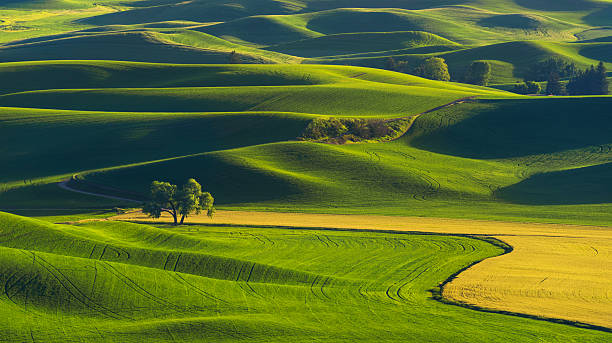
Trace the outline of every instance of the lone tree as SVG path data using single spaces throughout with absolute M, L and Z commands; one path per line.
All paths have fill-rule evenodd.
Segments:
M 465 82 L 468 83 L 477 85 L 486 86 L 490 80 L 491 74 L 491 66 L 489 62 L 483 61 L 476 61 L 471 64 L 466 73 L 465 78 Z
M 448 66 L 443 58 L 436 57 L 432 57 L 427 59 L 420 65 L 414 70 L 414 75 L 422 77 L 433 80 L 450 81 L 451 78 L 448 70 Z
M 150 201 L 144 204 L 142 210 L 152 218 L 159 218 L 164 211 L 172 215 L 175 225 L 183 224 L 185 218 L 192 214 L 199 214 L 203 211 L 206 211 L 208 216 L 212 218 L 215 210 L 213 206 L 215 200 L 210 193 L 202 191 L 201 185 L 194 179 L 189 179 L 179 190 L 177 186 L 167 182 L 153 181 L 150 190 Z

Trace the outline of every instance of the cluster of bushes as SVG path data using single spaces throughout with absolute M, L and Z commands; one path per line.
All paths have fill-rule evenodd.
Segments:
M 491 75 L 491 66 L 489 62 L 485 61 L 474 61 L 470 66 L 466 72 L 464 76 L 463 82 L 466 83 L 483 86 L 487 86 L 489 82 Z
M 512 91 L 515 93 L 522 94 L 537 94 L 541 93 L 542 89 L 541 85 L 539 83 L 532 81 L 525 81 L 525 82 L 518 84 L 515 85 Z
M 406 130 L 408 125 L 407 119 L 402 119 L 386 121 L 379 119 L 341 118 L 318 118 L 311 121 L 304 131 L 301 138 L 307 140 L 311 140 L 323 142 L 343 144 L 347 142 L 357 142 L 367 140 L 384 140 L 398 136 Z

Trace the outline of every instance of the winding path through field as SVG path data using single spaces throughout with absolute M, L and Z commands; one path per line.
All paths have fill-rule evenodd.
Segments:
M 484 308 L 587 323 L 612 329 L 612 227 L 502 222 L 473 220 L 363 215 L 343 215 L 226 211 L 218 211 L 213 221 L 205 216 L 189 218 L 190 223 L 296 227 L 310 227 L 315 228 L 385 230 L 412 232 L 424 232 L 483 235 L 497 238 L 513 246 L 514 252 L 486 260 L 465 271 L 445 287 L 444 294 L 447 298 Z M 118 220 L 151 221 L 140 212 L 113 217 Z M 158 222 L 168 222 L 170 218 L 162 217 Z
M 89 195 L 106 198 L 116 200 L 130 202 L 139 203 L 141 202 L 137 200 L 120 197 L 114 196 L 98 193 L 90 192 L 77 189 L 70 187 L 70 185 L 69 184 L 73 177 L 70 178 L 62 181 L 58 183 L 58 186 L 62 189 L 69 191 L 87 195 Z

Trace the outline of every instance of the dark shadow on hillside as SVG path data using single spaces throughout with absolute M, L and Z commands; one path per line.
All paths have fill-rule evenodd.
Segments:
M 560 152 L 567 150 L 612 144 L 610 132 L 612 125 L 612 98 L 547 98 L 520 100 L 481 100 L 476 103 L 466 103 L 424 115 L 416 121 L 408 138 L 414 147 L 439 153 L 470 158 L 486 159 L 512 158 L 530 155 Z
M 580 55 L 596 60 L 605 62 L 612 63 L 612 44 L 599 44 L 585 47 L 580 50 Z
M 498 15 L 490 17 L 484 18 L 478 21 L 478 24 L 482 26 L 495 28 L 496 27 L 515 29 L 535 30 L 543 26 L 541 22 L 533 17 L 527 15 L 519 14 L 510 14 L 506 15 Z
M 308 3 L 307 11 L 318 11 L 339 8 L 397 8 L 413 10 L 463 4 L 469 1 L 464 0 L 412 0 L 408 1 L 404 0 L 320 0 Z
M 208 154 L 154 163 L 150 164 L 83 175 L 85 183 L 92 182 L 96 184 L 122 190 L 127 194 L 147 194 L 152 181 L 156 180 L 165 181 L 180 185 L 190 178 L 195 178 L 202 184 L 205 189 L 213 194 L 215 198 L 215 203 L 219 205 L 286 200 L 304 193 L 303 185 L 299 184 L 262 170 L 217 156 Z
M 530 9 L 546 11 L 576 11 L 588 9 L 592 9 L 598 5 L 592 0 L 515 0 L 514 2 L 523 7 Z
M 495 193 L 498 198 L 514 203 L 532 205 L 566 205 L 612 203 L 612 162 L 603 165 L 539 174 L 535 175 L 519 183 L 500 189 Z
M 308 29 L 326 34 L 335 34 L 357 32 L 381 32 L 404 31 L 416 31 L 421 30 L 420 26 L 415 24 L 410 19 L 392 13 L 380 12 L 366 12 L 340 11 L 318 16 L 309 21 L 307 27 Z
M 590 14 L 583 18 L 584 22 L 590 25 L 597 26 L 605 26 L 612 25 L 612 5 L 608 5 L 608 6 L 600 9 Z
M 233 20 L 248 16 L 266 14 L 291 14 L 293 10 L 280 1 L 270 0 L 262 0 L 256 1 L 248 0 L 218 1 L 197 0 L 180 2 L 174 1 L 166 3 L 163 1 L 148 1 L 154 7 L 142 7 L 124 11 L 110 13 L 83 19 L 78 21 L 84 23 L 94 25 L 110 25 L 121 24 L 125 25 L 180 20 L 200 22 L 216 22 Z
M 0 182 L 19 181 L 23 180 L 24 184 L 30 180 L 46 176 L 141 162 L 218 150 L 231 149 L 294 139 L 303 131 L 307 124 L 305 120 L 262 115 L 212 116 L 193 117 L 176 115 L 176 119 L 166 117 L 166 120 L 147 119 L 127 121 L 117 119 L 98 122 L 82 121 L 50 123 L 35 126 L 0 129 L 0 133 L 9 143 L 5 147 L 13 151 L 13 155 L 0 155 Z

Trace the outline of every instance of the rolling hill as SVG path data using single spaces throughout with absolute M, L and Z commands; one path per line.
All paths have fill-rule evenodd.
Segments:
M 20 89 L 6 90 L 0 98 L 6 107 L 2 113 L 7 150 L 4 163 L 10 167 L 3 184 L 10 189 L 4 207 L 37 186 L 22 183 L 24 178 L 42 186 L 79 172 L 79 188 L 97 185 L 142 198 L 152 179 L 167 179 L 177 182 L 189 177 L 212 181 L 208 186 L 217 196 L 218 204 L 234 208 L 283 209 L 298 208 L 309 211 L 390 213 L 445 216 L 581 222 L 588 211 L 590 223 L 609 223 L 610 183 L 604 171 L 611 158 L 606 127 L 610 119 L 604 109 L 610 107 L 610 98 L 528 98 L 483 88 L 424 80 L 407 75 L 364 68 L 333 66 L 239 66 L 179 65 L 114 62 L 57 62 L 5 64 L 4 71 L 23 80 L 33 70 L 47 82 L 18 85 Z M 330 145 L 296 140 L 311 120 L 333 116 L 391 119 L 409 116 L 435 109 L 417 118 L 408 134 L 392 142 L 345 145 Z M 539 189 L 522 185 L 574 168 L 562 190 L 556 189 L 560 181 L 546 181 Z M 578 192 L 584 182 L 580 177 L 583 167 L 593 167 L 600 191 L 587 187 Z M 75 88 L 46 76 L 60 73 L 72 73 L 71 83 Z M 53 143 L 43 153 L 38 149 L 41 129 Z M 581 196 L 550 202 L 556 195 L 571 190 Z M 440 109 L 435 108 L 465 97 L 464 102 Z M 524 203 L 544 205 L 548 211 Z M 75 154 L 82 157 L 67 163 Z M 481 208 L 490 208 L 484 216 Z
M 535 64 L 554 57 L 584 68 L 601 62 L 612 69 L 612 0 L 103 0 L 11 0 L 0 3 L 0 286 L 0 342 L 165 342 L 169 341 L 262 342 L 610 342 L 610 258 L 612 215 L 612 96 L 550 97 L 520 95 L 508 92 Z M 171 226 L 133 209 L 148 199 L 152 180 L 180 183 L 196 178 L 214 197 L 218 217 L 190 216 L 186 226 Z M 475 60 L 491 63 L 493 88 L 432 80 L 382 69 L 412 70 L 430 56 L 444 58 L 455 82 Z
M 611 67 L 609 41 L 611 21 L 604 19 L 612 6 L 607 0 L 558 3 L 494 0 L 386 1 L 347 2 L 339 0 L 294 1 L 278 0 L 205 1 L 201 0 L 177 3 L 172 1 L 96 2 L 82 0 L 70 2 L 57 1 L 9 3 L 5 6 L 7 15 L 16 19 L 7 20 L 1 33 L 0 62 L 32 60 L 115 60 L 172 63 L 228 63 L 230 52 L 236 51 L 243 63 L 288 63 L 343 64 L 381 68 L 389 57 L 408 62 L 411 69 L 427 57 L 439 56 L 448 60 L 453 79 L 460 80 L 467 66 L 477 60 L 488 60 L 493 66 L 492 84 L 505 84 L 519 81 L 535 61 L 554 57 L 573 62 L 583 67 L 603 61 Z M 48 8 L 47 12 L 40 12 L 39 8 Z
M 508 92 L 535 64 L 554 57 L 584 68 L 601 62 L 612 69 L 612 0 L 140 0 L 25 0 L 0 3 L 0 238 L 0 341 L 65 342 L 195 341 L 320 342 L 610 342 L 609 251 L 612 220 L 612 96 L 550 97 L 520 95 Z M 129 211 L 147 200 L 152 180 L 180 183 L 196 178 L 213 195 L 220 214 L 243 218 L 218 224 L 205 217 L 190 217 L 190 226 L 173 227 L 160 220 L 143 223 L 143 213 Z M 396 64 L 408 73 L 430 56 L 447 61 L 453 82 L 435 81 L 384 69 Z M 474 60 L 490 62 L 493 88 L 457 83 Z M 136 223 L 107 220 L 111 213 L 127 213 L 116 220 L 141 220 Z M 267 215 L 278 218 L 276 222 L 257 221 Z
M 474 238 L 438 235 L 402 235 L 382 233 L 202 226 L 196 231 L 117 222 L 95 222 L 77 225 L 61 225 L 0 213 L 3 237 L 0 249 L 0 280 L 6 287 L 0 301 L 1 321 L 1 339 L 11 341 L 30 339 L 53 342 L 72 340 L 103 341 L 113 340 L 138 341 L 144 338 L 154 342 L 172 340 L 207 341 L 287 341 L 306 342 L 315 339 L 340 342 L 358 339 L 393 341 L 411 339 L 456 341 L 483 340 L 498 342 L 514 339 L 529 342 L 544 339 L 583 342 L 596 342 L 608 339 L 609 333 L 500 314 L 476 312 L 465 308 L 443 304 L 430 298 L 429 290 L 454 272 L 472 263 L 504 252 L 500 246 Z M 345 322 L 342 326 L 332 325 L 337 321 Z

